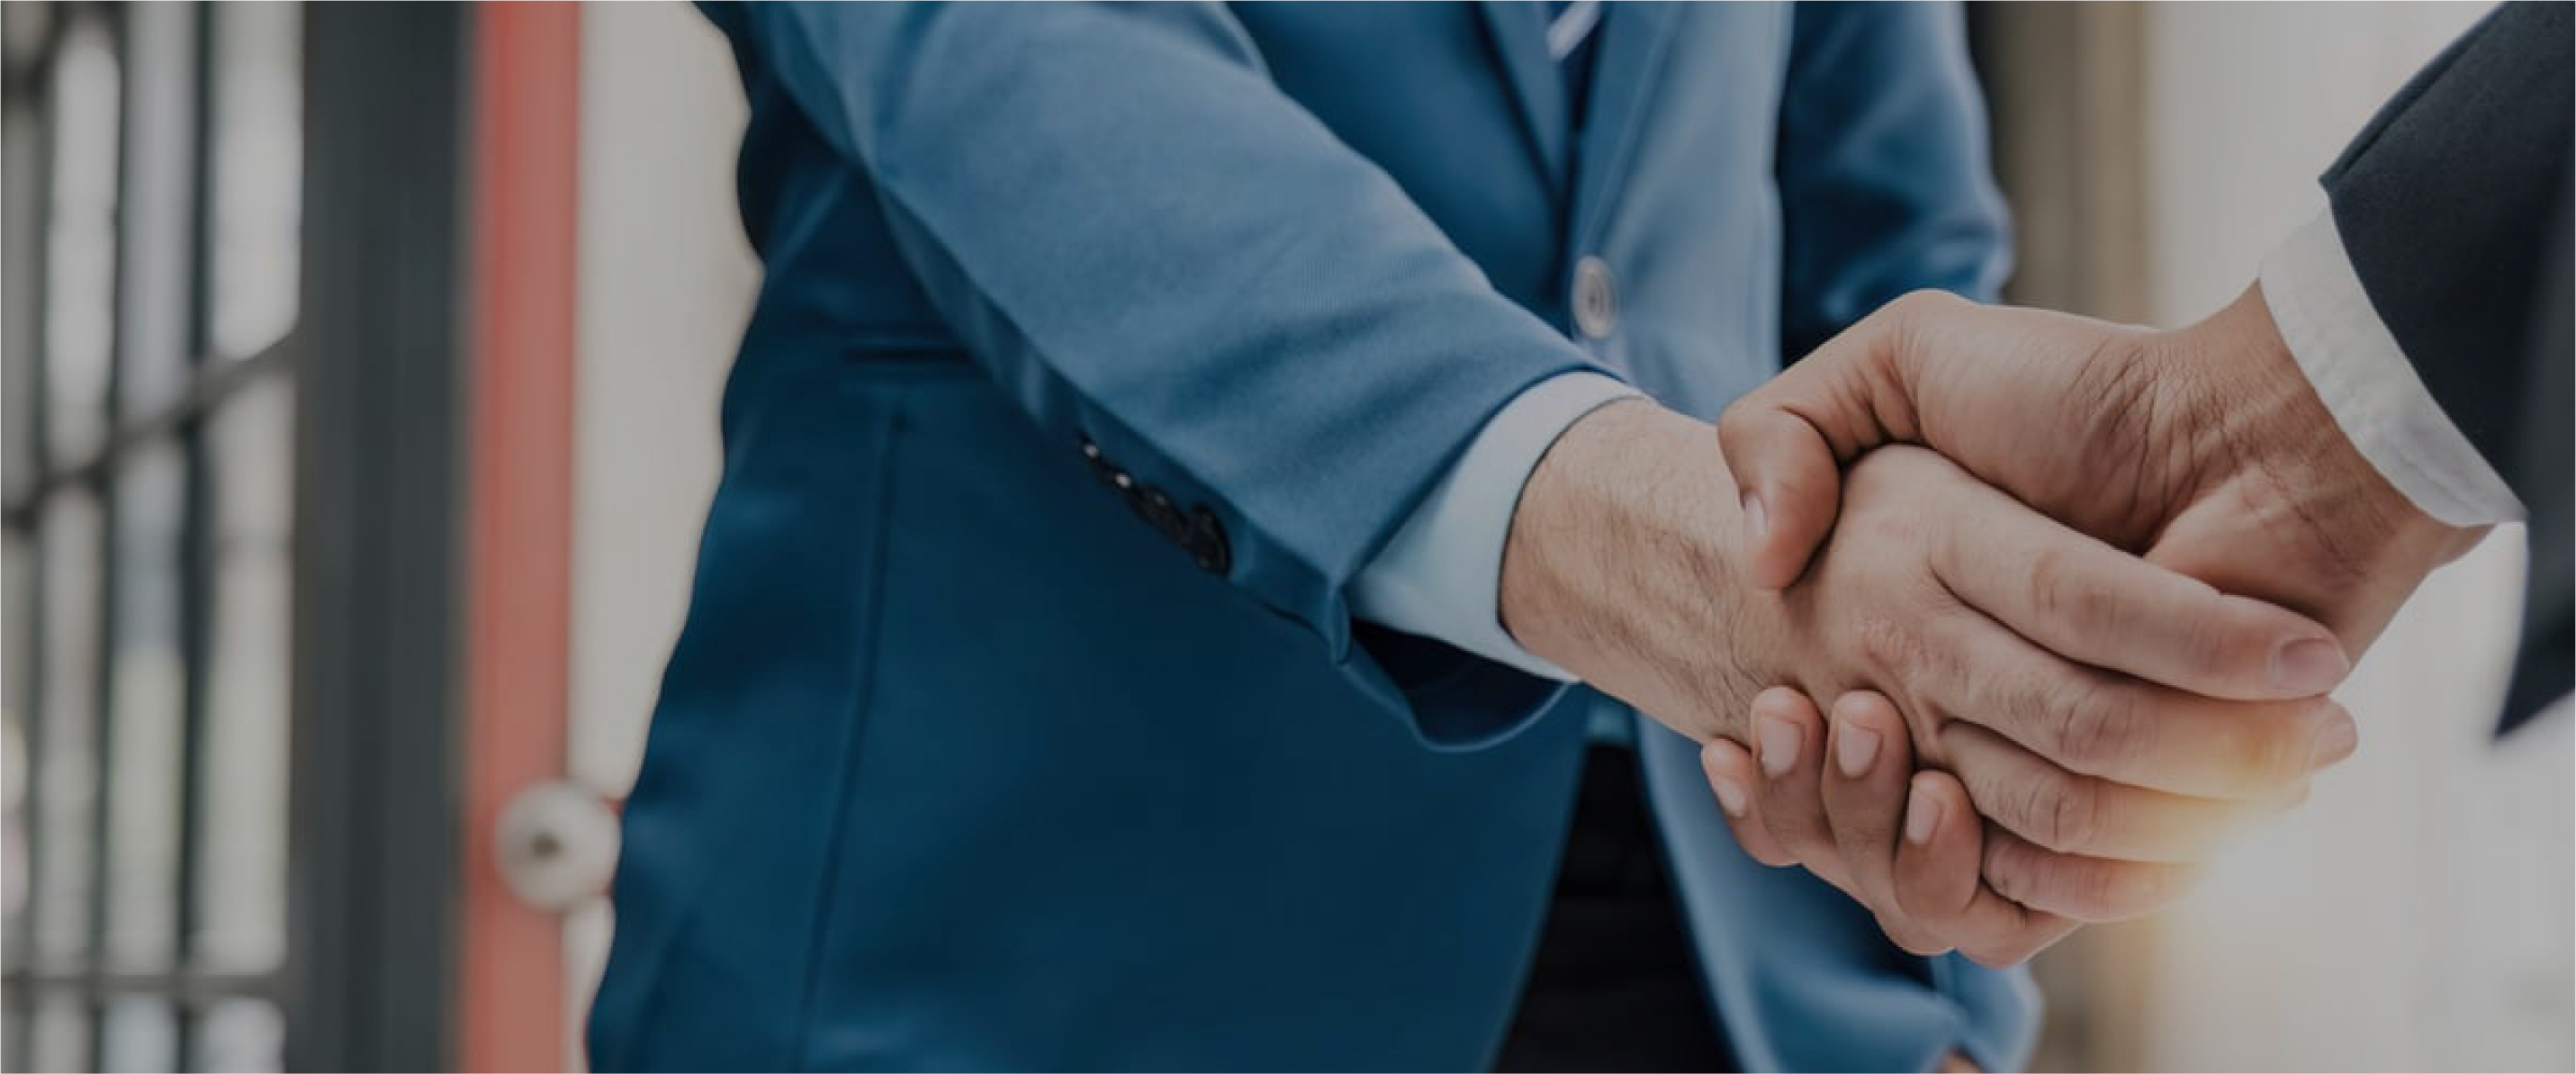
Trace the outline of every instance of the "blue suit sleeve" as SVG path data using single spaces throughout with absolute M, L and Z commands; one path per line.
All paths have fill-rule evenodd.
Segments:
M 787 4 L 719 6 L 710 15 L 763 60 L 825 141 L 872 177 L 903 255 L 943 316 L 988 373 L 1070 453 L 1086 439 L 1136 477 L 1214 514 L 1231 544 L 1227 578 L 1271 609 L 1308 627 L 1366 691 L 1402 713 L 1435 745 L 1471 745 L 1500 736 L 1554 694 L 1557 685 L 1457 653 L 1425 662 L 1354 645 L 1347 588 L 1491 415 L 1530 384 L 1591 365 L 1580 351 L 1497 291 L 1393 182 L 1274 86 L 1241 26 L 1218 4 Z
M 1792 360 L 1888 300 L 1921 287 L 1949 290 L 1977 300 L 1992 300 L 2009 267 L 2009 235 L 2002 202 L 1991 180 L 1982 105 L 1968 62 L 1961 13 L 1953 4 L 1800 3 L 1795 10 L 1777 166 L 1784 214 L 1783 343 Z M 1931 959 L 1905 958 L 1863 921 L 1853 924 L 1941 998 L 1953 1017 L 1926 1023 L 1943 1027 L 1916 1060 L 1956 1047 L 1987 1069 L 2016 1069 L 2026 1061 L 2037 1030 L 2038 999 L 2023 970 L 1990 971 L 1955 955 Z M 1819 1009 L 1850 1001 L 1850 1010 L 1813 1012 L 1820 1021 L 1868 1024 L 1867 989 L 1821 989 L 1813 999 Z

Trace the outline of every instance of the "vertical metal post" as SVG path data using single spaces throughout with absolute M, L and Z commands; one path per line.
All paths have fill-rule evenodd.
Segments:
M 462 329 L 464 111 L 471 7 L 457 4 L 315 4 L 307 7 L 305 209 L 295 508 L 293 859 L 287 1049 L 290 1069 L 449 1069 L 457 925 L 457 755 Z

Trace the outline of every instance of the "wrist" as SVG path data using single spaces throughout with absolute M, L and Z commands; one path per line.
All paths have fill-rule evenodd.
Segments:
M 1751 678 L 1735 673 L 1731 650 L 1745 632 L 1739 629 L 1740 525 L 1731 484 L 1713 427 L 1642 398 L 1604 405 L 1567 428 L 1533 469 L 1516 505 L 1505 545 L 1497 605 L 1506 631 L 1526 649 L 1693 737 L 1706 738 L 1712 716 L 1728 711 L 1726 697 L 1751 697 Z
M 2346 501 L 2358 526 L 2356 541 L 2388 554 L 2430 555 L 2443 562 L 2473 547 L 2483 530 L 2448 526 L 2426 513 L 2381 474 L 2349 439 L 2283 337 L 2258 282 L 2222 311 L 2178 334 L 2195 343 L 2213 368 L 2213 399 L 2228 405 L 2212 424 L 2218 435 L 2206 439 L 2212 446 L 2265 473 L 2286 489 L 2304 491 L 2301 501 L 2321 511 L 2332 501 Z
M 1533 653 L 1581 672 L 1565 659 L 1589 655 L 1587 641 L 1605 631 L 1602 621 L 1615 612 L 1600 575 L 1606 564 L 1605 545 L 1620 543 L 1613 533 L 1654 528 L 1651 503 L 1640 502 L 1639 491 L 1623 472 L 1627 462 L 1661 436 L 1668 412 L 1647 400 L 1607 404 L 1569 426 L 1533 467 L 1514 508 L 1507 533 L 1498 594 L 1498 609 L 1506 631 Z
M 2424 512 L 2383 476 L 2349 440 L 2284 341 L 2258 284 L 2213 316 L 2187 328 L 2153 334 L 2148 357 L 2159 383 L 2174 386 L 2150 410 L 2162 425 L 2147 443 L 2164 445 L 2190 460 L 2183 470 L 2192 484 L 2177 501 L 2203 504 L 2167 529 L 2166 538 L 2208 530 L 2232 530 L 2232 542 L 2261 541 L 2283 545 L 2273 563 L 2299 563 L 2297 571 L 2249 574 L 2244 564 L 2216 560 L 2168 564 L 2227 590 L 2269 599 L 2333 626 L 2355 653 L 2367 644 L 2417 578 L 2475 544 L 2482 531 L 2447 526 Z M 2231 542 L 2185 540 L 2212 557 Z

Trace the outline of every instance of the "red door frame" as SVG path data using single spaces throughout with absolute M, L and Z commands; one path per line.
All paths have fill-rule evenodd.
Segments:
M 461 746 L 464 818 L 455 1056 L 462 1070 L 553 1070 L 567 1062 L 567 1002 L 562 920 L 517 899 L 498 872 L 494 832 L 502 810 L 521 789 L 564 774 L 567 744 L 574 413 L 576 226 L 579 130 L 580 7 L 572 3 L 483 3 L 475 6 L 472 53 L 469 315 L 470 319 L 467 604 L 465 613 L 466 707 Z

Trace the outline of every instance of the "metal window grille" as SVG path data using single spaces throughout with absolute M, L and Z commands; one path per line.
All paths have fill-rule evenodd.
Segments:
M 0 231 L 0 367 L 5 415 L 5 694 L 10 852 L 1 1037 L 10 1069 L 275 1069 L 282 1063 L 287 938 L 291 532 L 303 103 L 299 4 L 10 4 L 0 25 Z

